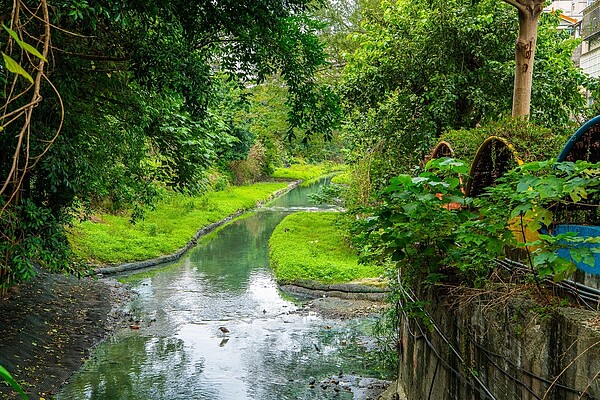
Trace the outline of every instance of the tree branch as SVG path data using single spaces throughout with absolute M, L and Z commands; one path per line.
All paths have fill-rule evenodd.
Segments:
M 504 2 L 508 4 L 513 6 L 519 10 L 519 11 L 526 12 L 527 9 L 525 5 L 522 4 L 516 0 L 501 0 Z

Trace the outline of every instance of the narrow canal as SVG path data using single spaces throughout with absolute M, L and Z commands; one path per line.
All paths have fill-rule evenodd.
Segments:
M 126 280 L 138 294 L 131 305 L 131 318 L 141 329 L 124 328 L 97 347 L 91 358 L 56 398 L 62 400 L 93 399 L 191 399 L 232 400 L 255 399 L 261 400 L 302 399 L 362 399 L 361 390 L 345 385 L 353 379 L 382 377 L 370 352 L 374 340 L 369 336 L 373 319 L 326 319 L 305 308 L 302 300 L 282 293 L 277 287 L 268 263 L 268 238 L 275 227 L 290 211 L 309 207 L 307 195 L 317 190 L 317 185 L 296 189 L 249 215 L 204 238 L 179 262 L 156 269 L 127 276 Z M 322 386 L 321 382 L 339 379 L 341 374 L 341 385 Z

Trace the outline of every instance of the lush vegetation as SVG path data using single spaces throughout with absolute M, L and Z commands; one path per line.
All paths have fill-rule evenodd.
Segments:
M 554 222 L 560 222 L 560 209 L 584 199 L 597 199 L 600 192 L 600 165 L 583 162 L 554 164 L 553 160 L 527 163 L 511 171 L 501 178 L 497 186 L 489 188 L 486 195 L 476 198 L 465 197 L 460 177 L 468 172 L 468 166 L 458 160 L 444 158 L 430 161 L 423 172 L 417 176 L 401 175 L 393 179 L 381 196 L 381 205 L 363 210 L 362 216 L 354 223 L 355 243 L 367 259 L 390 261 L 399 271 L 405 283 L 417 285 L 448 281 L 468 285 L 483 286 L 488 280 L 490 272 L 497 267 L 493 260 L 503 258 L 507 249 L 521 249 L 523 260 L 529 264 L 532 278 L 537 281 L 552 276 L 556 279 L 563 279 L 575 270 L 574 260 L 594 264 L 591 249 L 572 245 L 583 243 L 600 243 L 600 238 L 582 238 L 572 234 L 553 235 L 538 233 L 541 228 L 548 231 Z M 570 248 L 572 260 L 558 257 L 555 250 L 562 247 Z
M 556 157 L 573 132 L 557 128 L 554 130 L 537 125 L 525 120 L 509 118 L 505 118 L 498 121 L 491 122 L 481 127 L 469 129 L 452 130 L 442 134 L 439 141 L 446 141 L 454 151 L 454 157 L 469 162 L 473 160 L 477 151 L 484 140 L 492 136 L 504 138 L 513 146 L 514 150 L 520 159 L 525 162 L 544 160 L 550 157 Z
M 203 193 L 214 174 L 234 183 L 246 183 L 268 175 L 279 161 L 275 148 L 285 142 L 282 135 L 271 140 L 252 127 L 260 125 L 252 118 L 248 87 L 279 75 L 284 94 L 272 101 L 284 112 L 288 131 L 304 138 L 330 137 L 339 119 L 339 108 L 330 84 L 314 79 L 319 69 L 327 63 L 324 48 L 317 35 L 323 24 L 312 13 L 318 4 L 308 0 L 277 1 L 225 0 L 194 4 L 180 0 L 147 2 L 79 0 L 57 1 L 14 1 L 0 4 L 0 18 L 6 27 L 0 31 L 3 54 L 0 78 L 3 113 L 0 122 L 0 231 L 0 287 L 31 277 L 33 262 L 53 270 L 78 271 L 71 259 L 63 228 L 76 216 L 100 208 L 118 214 L 124 211 L 135 220 L 155 204 L 164 187 L 180 192 Z
M 78 254 L 98 260 L 115 260 L 116 245 L 105 257 L 76 241 L 82 225 L 103 226 L 105 221 L 132 219 L 131 239 L 141 241 L 140 232 L 162 234 L 148 213 L 166 192 L 168 200 L 178 198 L 177 192 L 193 195 L 180 203 L 194 203 L 200 194 L 232 184 L 247 184 L 268 177 L 309 180 L 334 169 L 330 167 L 307 167 L 304 162 L 345 161 L 351 164 L 343 192 L 348 208 L 381 204 L 381 191 L 400 173 L 414 174 L 431 147 L 441 138 L 450 141 L 458 157 L 469 160 L 482 139 L 493 134 L 508 138 L 524 161 L 548 156 L 586 110 L 581 88 L 596 90 L 596 84 L 571 63 L 571 55 L 578 41 L 556 27 L 559 19 L 555 12 L 542 15 L 538 31 L 530 123 L 503 119 L 510 112 L 514 75 L 514 41 L 519 26 L 514 8 L 494 0 L 466 3 L 462 1 L 324 1 L 218 0 L 199 6 L 181 0 L 140 2 L 91 0 L 41 1 L 20 0 L 0 6 L 0 16 L 7 26 L 0 31 L 3 53 L 0 80 L 5 111 L 1 117 L 0 146 L 7 150 L 0 155 L 0 287 L 32 277 L 35 263 L 52 270 L 79 273 L 81 265 L 74 262 L 64 228 L 73 224 L 71 241 Z M 76 220 L 100 211 L 102 223 L 78 225 Z M 177 246 L 184 238 L 175 234 L 167 247 L 154 246 L 152 255 Z
M 285 284 L 300 280 L 312 280 L 323 283 L 337 283 L 357 281 L 367 278 L 379 278 L 383 273 L 383 268 L 374 264 L 360 264 L 357 257 L 345 241 L 341 226 L 337 224 L 339 214 L 323 212 L 302 212 L 287 216 L 276 228 L 269 241 L 271 265 L 279 282 Z
M 191 196 L 170 192 L 159 202 L 154 210 L 147 213 L 143 219 L 132 223 L 130 215 L 97 214 L 92 219 L 75 224 L 69 230 L 69 239 L 77 256 L 94 263 L 117 263 L 148 259 L 172 253 L 184 246 L 200 228 L 220 220 L 240 210 L 250 209 L 256 205 L 257 201 L 266 200 L 276 191 L 286 187 L 286 183 L 273 182 L 237 187 L 229 187 L 223 191 L 211 192 L 198 196 Z
M 514 75 L 514 45 L 518 27 L 516 11 L 509 5 L 493 0 L 466 3 L 460 0 L 432 1 L 417 0 L 392 2 L 362 2 L 364 11 L 359 25 L 349 30 L 356 47 L 341 75 L 339 90 L 345 115 L 344 136 L 348 144 L 348 159 L 356 166 L 355 200 L 364 204 L 374 200 L 379 190 L 387 186 L 390 179 L 400 173 L 408 173 L 418 166 L 441 135 L 449 130 L 471 129 L 488 124 L 510 114 Z M 594 87 L 595 83 L 572 64 L 571 55 L 578 42 L 565 31 L 557 31 L 558 14 L 543 14 L 540 22 L 533 81 L 531 122 L 554 131 L 573 125 L 572 117 L 585 114 L 585 100 L 580 87 Z
M 298 180 L 302 180 L 305 182 L 309 182 L 330 173 L 344 169 L 343 165 L 332 163 L 322 163 L 320 164 L 292 164 L 288 167 L 279 167 L 272 173 L 271 177 L 277 179 Z

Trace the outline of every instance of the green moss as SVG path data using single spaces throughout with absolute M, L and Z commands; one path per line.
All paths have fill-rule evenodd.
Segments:
M 210 192 L 200 197 L 192 197 L 176 193 L 170 193 L 158 205 L 155 210 L 148 213 L 142 221 L 131 224 L 128 214 L 119 216 L 104 214 L 97 215 L 96 222 L 86 221 L 73 225 L 68 237 L 72 247 L 77 255 L 91 262 L 106 264 L 119 263 L 149 259 L 172 253 L 185 246 L 198 229 L 220 220 L 238 211 L 253 208 L 257 201 L 265 200 L 278 190 L 286 187 L 287 183 L 271 182 L 237 187 L 230 187 L 220 192 Z
M 320 164 L 293 164 L 288 167 L 277 168 L 271 176 L 272 178 L 283 179 L 296 180 L 300 179 L 306 182 L 314 180 L 324 175 L 337 171 L 343 170 L 344 166 L 339 164 L 331 163 L 322 163 Z
M 307 211 L 288 215 L 276 228 L 269 241 L 270 253 L 270 261 L 276 277 L 280 283 L 291 282 L 298 279 L 314 280 L 323 283 L 339 283 L 356 281 L 382 276 L 384 267 L 359 264 L 358 258 L 344 241 L 341 229 L 336 223 L 339 214 L 323 212 L 313 213 Z

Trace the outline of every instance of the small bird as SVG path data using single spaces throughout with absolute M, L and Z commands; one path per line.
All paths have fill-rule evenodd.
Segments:
M 218 328 L 223 334 L 227 334 L 230 333 L 229 329 L 225 328 L 227 327 L 222 326 Z

